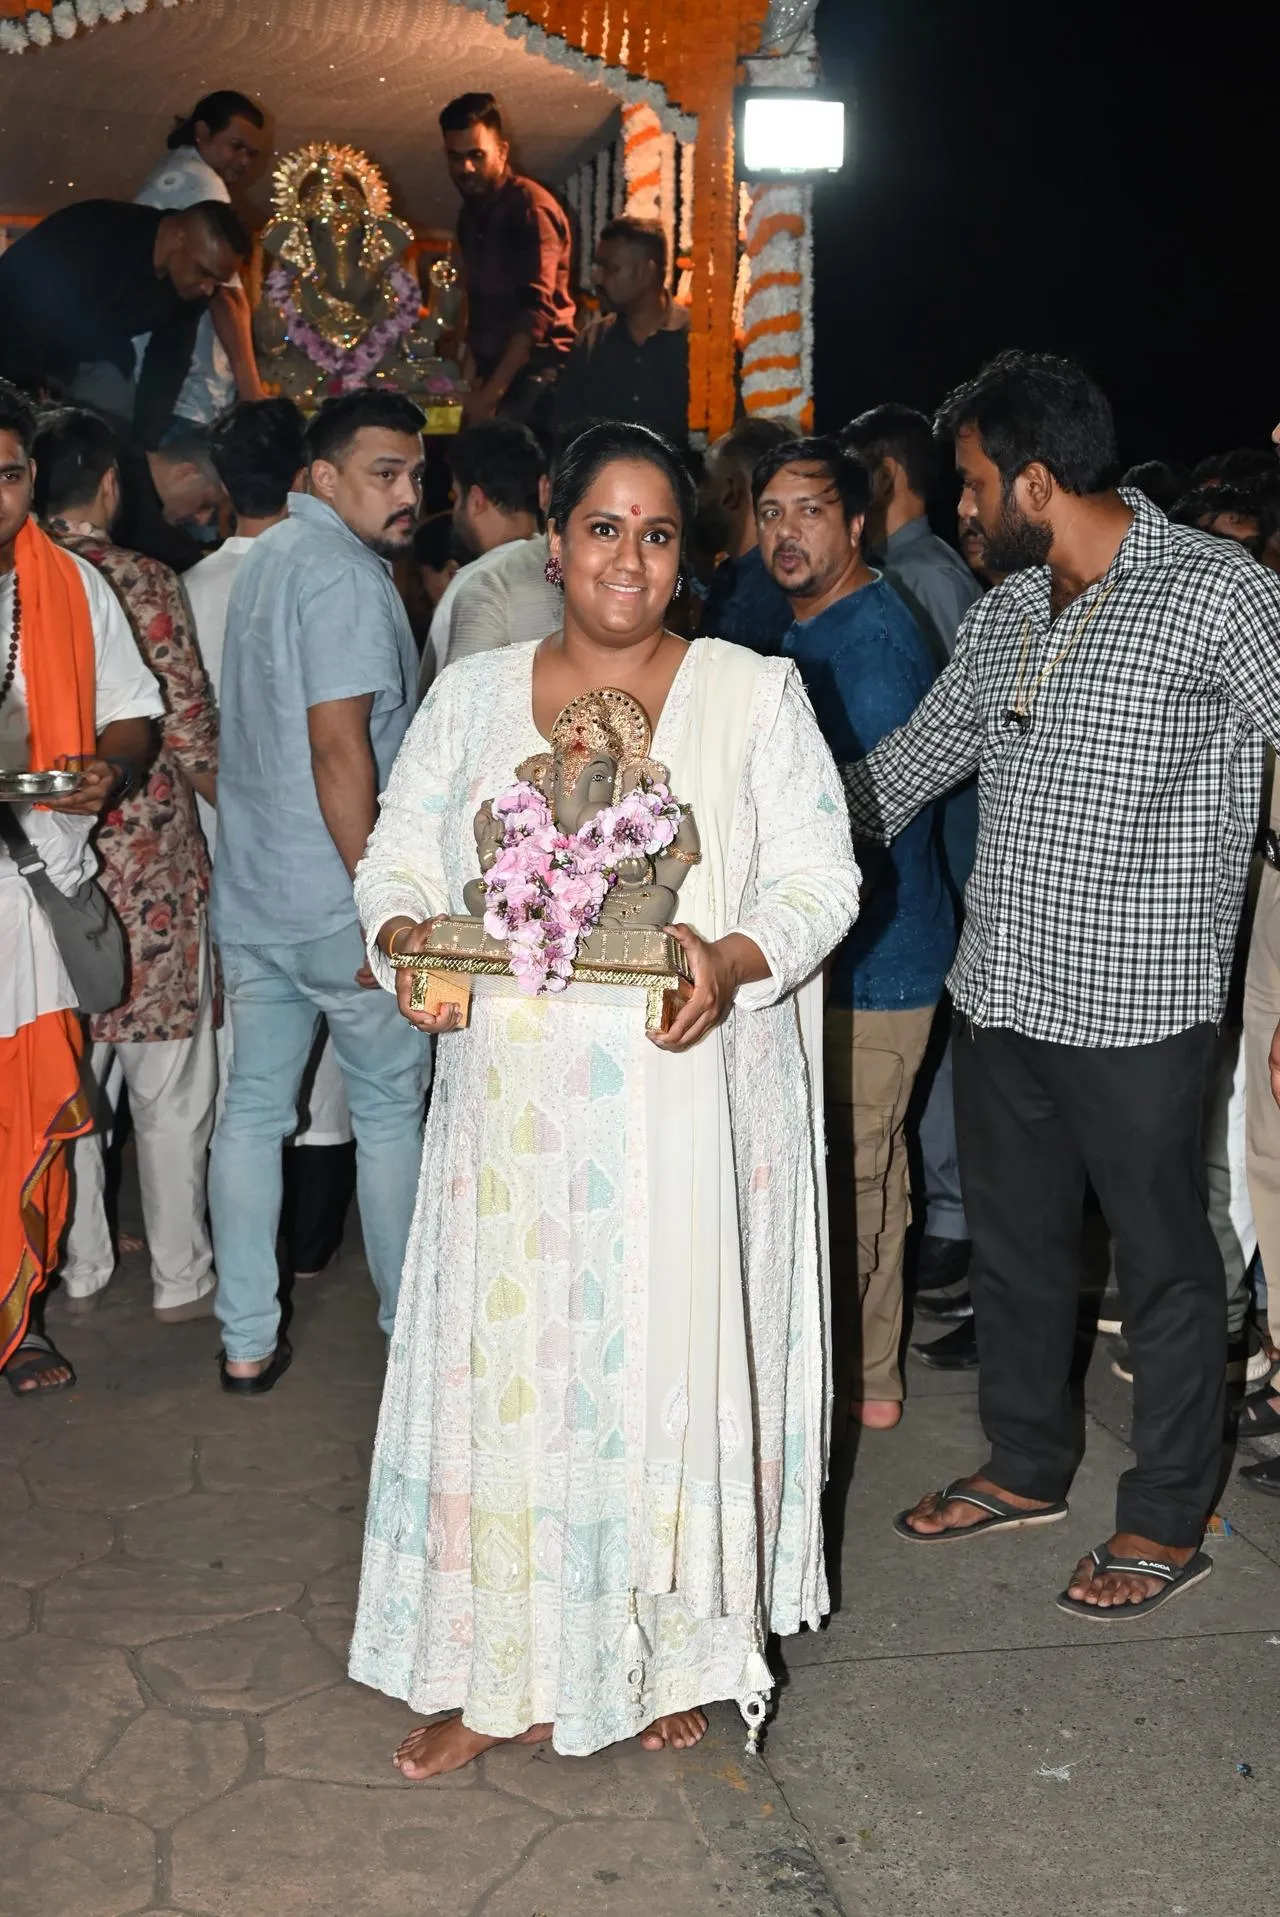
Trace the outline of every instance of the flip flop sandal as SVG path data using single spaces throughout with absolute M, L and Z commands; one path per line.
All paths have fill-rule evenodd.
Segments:
M 1121 1622 L 1148 1615 L 1179 1594 L 1207 1578 L 1213 1571 L 1213 1561 L 1204 1552 L 1197 1552 L 1183 1567 L 1154 1557 L 1128 1557 L 1113 1555 L 1104 1544 L 1090 1552 L 1096 1575 L 1115 1572 L 1158 1578 L 1164 1581 L 1164 1588 L 1140 1602 L 1101 1607 L 1070 1597 L 1065 1589 L 1057 1598 L 1058 1607 L 1065 1612 L 1094 1621 Z
M 29 1330 L 3 1369 L 3 1374 L 13 1394 L 19 1398 L 38 1397 L 48 1392 L 70 1388 L 76 1384 L 75 1370 L 46 1337 Z M 70 1375 L 65 1379 L 47 1384 L 35 1383 L 24 1389 L 24 1380 L 37 1379 L 52 1363 L 65 1366 Z
M 1059 1521 L 1068 1514 L 1068 1506 L 1065 1500 L 1041 1510 L 1027 1511 L 992 1494 L 969 1489 L 957 1479 L 937 1494 L 943 1502 L 953 1499 L 970 1503 L 990 1514 L 971 1525 L 946 1529 L 936 1533 L 923 1533 L 909 1524 L 910 1511 L 899 1513 L 893 1522 L 894 1532 L 907 1540 L 924 1544 L 934 1544 L 964 1540 L 995 1529 L 1014 1530 L 1034 1527 Z
M 1247 1395 L 1241 1406 L 1238 1427 L 1241 1438 L 1255 1439 L 1280 1434 L 1280 1412 L 1272 1407 L 1270 1400 L 1274 1393 L 1268 1385 Z
M 288 1339 L 281 1338 L 270 1363 L 264 1370 L 253 1376 L 236 1376 L 228 1373 L 225 1350 L 219 1354 L 220 1382 L 222 1390 L 238 1395 L 261 1395 L 269 1392 L 289 1368 L 293 1355 Z

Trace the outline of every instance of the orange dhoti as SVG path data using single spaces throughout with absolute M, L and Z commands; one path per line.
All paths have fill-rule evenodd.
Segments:
M 26 1333 L 34 1298 L 43 1290 L 56 1262 L 68 1204 L 67 1141 L 92 1130 L 92 1116 L 81 1078 L 82 1033 L 79 1015 L 73 1010 L 51 1011 L 20 1027 L 11 1037 L 0 1037 L 0 1369 L 6 1363 Z

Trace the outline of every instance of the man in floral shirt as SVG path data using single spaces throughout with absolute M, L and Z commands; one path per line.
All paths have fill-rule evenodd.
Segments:
M 102 572 L 121 600 L 143 658 L 159 682 L 164 703 L 158 752 L 143 786 L 122 798 L 100 828 L 101 881 L 126 930 L 130 960 L 129 995 L 117 1009 L 90 1020 L 92 1074 L 101 1094 L 105 1130 L 123 1078 L 129 1089 L 157 1318 L 169 1323 L 212 1314 L 215 1279 L 206 1218 L 206 1168 L 217 1086 L 215 1039 L 217 994 L 207 921 L 209 861 L 196 815 L 194 793 L 215 799 L 216 713 L 181 586 L 167 566 L 111 543 L 110 530 L 119 504 L 119 469 L 111 430 L 94 414 L 66 409 L 41 422 L 35 445 L 37 510 L 56 539 Z M 115 1264 L 103 1199 L 102 1129 L 77 1141 L 75 1195 L 62 1270 L 69 1311 L 88 1311 L 100 1301 Z

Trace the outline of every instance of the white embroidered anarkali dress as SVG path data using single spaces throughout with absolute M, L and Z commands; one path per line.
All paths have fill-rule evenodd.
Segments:
M 714 640 L 696 641 L 681 664 L 652 742 L 677 797 L 692 807 L 704 854 L 681 890 L 679 917 L 709 939 L 740 929 L 763 949 L 773 976 L 743 990 L 725 1023 L 686 1054 L 667 1055 L 646 1039 L 640 993 L 594 986 L 529 999 L 504 980 L 477 980 L 468 1029 L 441 1037 L 417 1200 L 376 1442 L 351 1675 L 428 1713 L 461 1707 L 469 1728 L 502 1739 L 552 1721 L 556 1750 L 583 1755 L 635 1734 L 657 1716 L 759 1691 L 764 1637 L 816 1625 L 827 1607 L 820 1518 L 830 1408 L 821 1115 L 821 965 L 855 918 L 858 882 L 841 785 L 793 666 Z M 479 805 L 512 785 L 516 764 L 546 748 L 532 718 L 533 645 L 458 661 L 435 684 L 400 752 L 355 890 L 375 969 L 388 989 L 395 977 L 373 940 L 387 918 L 463 911 L 462 888 L 478 871 L 472 820 Z

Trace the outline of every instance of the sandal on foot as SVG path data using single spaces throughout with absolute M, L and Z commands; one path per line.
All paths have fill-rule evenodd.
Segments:
M 1068 1515 L 1068 1506 L 1065 1500 L 1040 1510 L 1029 1510 L 1015 1506 L 993 1494 L 967 1488 L 962 1481 L 957 1480 L 946 1486 L 938 1495 L 943 1503 L 953 1500 L 967 1502 L 990 1514 L 970 1525 L 949 1528 L 933 1533 L 920 1532 L 909 1523 L 910 1511 L 900 1512 L 893 1522 L 894 1532 L 910 1541 L 931 1544 L 961 1540 L 995 1529 L 1014 1530 L 1056 1522 Z
M 1273 1407 L 1270 1401 L 1275 1394 L 1268 1385 L 1247 1395 L 1240 1408 L 1238 1430 L 1240 1438 L 1256 1439 L 1280 1434 L 1280 1412 Z
M 1207 1578 L 1213 1570 L 1213 1561 L 1204 1552 L 1198 1552 L 1183 1566 L 1153 1557 L 1129 1557 L 1113 1555 L 1105 1544 L 1090 1552 L 1095 1576 L 1113 1572 L 1162 1579 L 1164 1588 L 1136 1603 L 1101 1606 L 1072 1598 L 1066 1589 L 1056 1599 L 1059 1608 L 1065 1612 L 1096 1621 L 1120 1622 L 1150 1614 L 1175 1596 Z
M 239 1395 L 261 1395 L 270 1391 L 289 1368 L 293 1354 L 287 1339 L 282 1338 L 278 1344 L 270 1362 L 262 1371 L 252 1376 L 237 1376 L 228 1373 L 226 1351 L 219 1353 L 220 1382 L 223 1391 Z
M 28 1331 L 4 1367 L 4 1376 L 15 1396 L 23 1398 L 39 1396 L 46 1392 L 70 1388 L 76 1384 L 75 1370 L 43 1334 Z M 24 1381 L 38 1379 L 40 1373 L 49 1369 L 54 1365 L 63 1365 L 69 1373 L 69 1377 L 46 1384 L 34 1383 L 25 1386 Z

